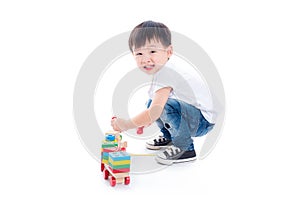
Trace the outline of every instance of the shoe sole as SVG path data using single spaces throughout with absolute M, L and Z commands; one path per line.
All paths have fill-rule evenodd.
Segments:
M 171 145 L 161 146 L 154 146 L 146 143 L 146 148 L 152 150 L 159 150 L 164 149 L 170 146 Z
M 161 158 L 157 156 L 156 155 L 155 159 L 158 163 L 166 165 L 172 165 L 174 163 L 180 163 L 193 161 L 197 159 L 196 157 L 188 158 L 184 159 L 172 160 L 168 160 Z

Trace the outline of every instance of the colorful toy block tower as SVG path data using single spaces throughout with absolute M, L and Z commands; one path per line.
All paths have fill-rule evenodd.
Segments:
M 104 180 L 105 179 L 109 179 L 111 186 L 115 186 L 117 182 L 118 183 L 123 183 L 127 186 L 130 182 L 130 178 L 129 174 L 130 168 L 130 156 L 126 151 L 127 146 L 127 142 L 121 142 L 122 138 L 120 132 L 116 131 L 109 131 L 105 133 L 105 140 L 102 141 L 101 148 L 101 171 L 103 171 Z
M 110 152 L 109 154 L 108 165 L 105 164 L 105 168 L 103 171 L 104 179 L 109 179 L 110 183 L 111 186 L 115 186 L 117 182 L 118 183 L 123 183 L 127 186 L 130 182 L 130 178 L 129 174 L 130 168 L 130 156 L 127 152 L 121 151 L 117 151 L 119 152 Z
M 101 170 L 102 172 L 104 168 L 104 164 L 108 164 L 108 156 L 110 152 L 122 151 L 126 151 L 127 143 L 128 142 L 121 142 L 122 138 L 120 132 L 116 131 L 109 131 L 105 133 L 105 140 L 102 141 L 101 148 Z
M 120 151 L 118 152 L 113 152 L 109 153 L 109 161 L 108 159 L 109 169 L 114 173 L 128 173 L 130 170 L 130 155 L 126 152 Z
M 108 164 L 108 154 L 109 152 L 113 152 L 117 150 L 118 146 L 118 141 L 115 140 L 115 136 L 113 135 L 106 135 L 105 138 L 106 139 L 102 141 L 101 150 L 101 163 Z M 101 169 L 102 171 L 104 170 L 102 169 Z

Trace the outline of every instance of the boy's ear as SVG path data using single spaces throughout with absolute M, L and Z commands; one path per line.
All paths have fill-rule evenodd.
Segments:
M 173 46 L 171 45 L 169 45 L 167 49 L 168 57 L 170 58 L 173 53 Z

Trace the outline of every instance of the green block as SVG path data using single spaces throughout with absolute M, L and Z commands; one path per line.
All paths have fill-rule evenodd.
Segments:
M 109 148 L 118 146 L 118 143 L 114 142 L 115 141 L 111 141 L 109 142 L 106 141 L 102 143 L 102 148 Z
M 112 169 L 117 169 L 130 168 L 130 164 L 122 165 L 112 165 L 110 162 L 109 164 Z

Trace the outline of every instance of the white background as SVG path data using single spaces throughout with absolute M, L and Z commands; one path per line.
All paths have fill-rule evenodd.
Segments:
M 0 199 L 87 199 L 116 198 L 128 199 L 134 197 L 142 198 L 147 197 L 155 199 L 164 194 L 171 198 L 182 195 L 199 199 L 256 199 L 261 198 L 299 199 L 299 188 L 300 172 L 299 155 L 300 149 L 299 140 L 299 82 L 300 52 L 299 7 L 296 0 L 268 1 L 264 0 L 238 1 L 139 1 L 12 1 L 0 2 L 0 102 L 0 159 Z M 81 143 L 76 131 L 72 111 L 73 92 L 76 79 L 82 64 L 89 54 L 101 43 L 118 34 L 130 30 L 142 21 L 149 19 L 164 22 L 171 30 L 181 33 L 195 41 L 207 52 L 214 62 L 222 78 L 226 95 L 226 119 L 221 138 L 213 152 L 206 159 L 187 165 L 177 165 L 153 174 L 132 176 L 132 183 L 128 186 L 118 185 L 113 189 L 102 178 L 98 163 L 90 156 Z

